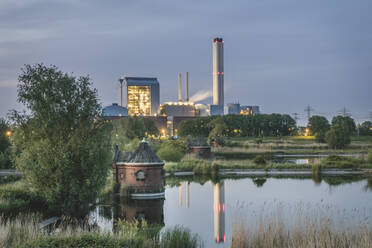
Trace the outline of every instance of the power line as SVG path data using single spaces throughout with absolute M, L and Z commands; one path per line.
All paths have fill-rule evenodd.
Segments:
M 350 111 L 345 107 L 343 109 L 339 111 L 340 114 L 345 117 L 350 117 L 351 115 Z
M 299 116 L 299 113 L 293 113 L 294 117 L 294 119 L 296 122 L 297 124 L 297 120 L 301 119 L 297 116 Z
M 309 120 L 311 116 L 311 112 L 315 110 L 309 105 L 305 108 L 305 110 L 303 111 L 307 112 L 308 120 Z

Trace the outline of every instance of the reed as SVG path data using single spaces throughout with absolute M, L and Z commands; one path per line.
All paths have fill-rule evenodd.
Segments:
M 371 224 L 367 221 L 362 221 L 354 226 L 343 219 L 335 218 L 327 207 L 308 212 L 296 208 L 290 218 L 285 218 L 281 210 L 279 209 L 267 212 L 262 212 L 259 216 L 257 223 L 249 225 L 248 219 L 241 216 L 233 220 L 232 229 L 232 239 L 231 248 L 248 248 L 252 247 L 269 248 L 279 247 L 284 248 L 293 248 L 297 247 L 310 248 L 314 247 L 343 248 L 372 247 L 372 229 Z

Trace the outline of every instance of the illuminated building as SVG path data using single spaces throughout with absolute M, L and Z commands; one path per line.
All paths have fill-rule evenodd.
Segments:
M 197 112 L 194 103 L 190 102 L 167 102 L 165 103 L 160 105 L 160 115 L 165 116 L 177 116 L 188 117 L 192 117 L 197 115 Z
M 260 114 L 259 106 L 241 106 L 240 110 L 240 114 L 243 115 L 251 115 Z
M 159 109 L 160 99 L 160 90 L 159 83 L 157 78 L 133 77 L 124 77 L 123 80 L 122 94 L 123 96 L 123 107 L 127 107 L 129 116 L 152 116 L 157 114 Z

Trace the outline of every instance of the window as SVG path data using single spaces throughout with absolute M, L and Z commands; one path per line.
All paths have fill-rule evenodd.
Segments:
M 136 180 L 139 181 L 144 181 L 145 179 L 145 172 L 141 170 L 139 170 L 136 174 Z

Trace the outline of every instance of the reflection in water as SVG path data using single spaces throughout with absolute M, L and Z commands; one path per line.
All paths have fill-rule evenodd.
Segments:
M 118 220 L 131 222 L 136 221 L 140 221 L 145 220 L 149 224 L 158 224 L 162 226 L 164 225 L 164 215 L 163 211 L 164 205 L 164 199 L 154 199 L 142 200 L 126 199 L 120 200 L 116 199 L 113 208 L 113 213 L 114 221 L 117 222 Z
M 180 207 L 182 207 L 183 195 L 182 196 L 183 192 L 183 186 L 182 182 L 180 182 L 179 187 L 179 203 Z
M 189 191 L 190 183 L 188 180 L 186 183 L 185 181 L 186 187 L 186 208 L 189 208 L 190 206 L 190 193 Z M 183 201 L 183 182 L 180 182 L 179 185 L 179 203 L 180 207 L 182 207 Z
M 214 232 L 215 240 L 217 243 L 221 243 L 226 241 L 225 228 L 225 196 L 224 183 L 223 181 L 214 185 Z
M 189 192 L 189 188 L 190 182 L 187 181 L 186 184 L 186 206 L 188 209 L 190 205 Z

